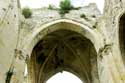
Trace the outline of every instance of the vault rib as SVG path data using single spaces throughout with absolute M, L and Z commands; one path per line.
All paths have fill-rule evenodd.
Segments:
M 57 43 L 54 47 L 54 49 L 53 47 L 49 54 L 47 58 L 45 60 L 41 68 L 40 69 L 39 75 L 38 78 L 38 82 L 36 83 L 40 83 L 41 79 L 41 76 L 44 68 L 47 62 L 53 53 L 54 51 L 57 46 Z
M 84 66 L 85 64 L 84 65 L 82 64 L 82 60 L 81 60 L 79 55 L 76 53 L 75 52 L 72 47 L 71 47 L 64 42 L 66 41 L 63 41 L 64 45 L 68 48 L 69 48 L 69 49 L 73 54 L 75 56 L 78 58 L 81 64 L 81 68 L 83 68 L 82 66 Z M 91 82 L 90 80 L 87 72 L 83 71 L 85 74 L 87 78 L 88 83 L 92 83 Z M 83 70 L 85 69 L 81 69 Z M 86 68 L 86 67 L 85 66 L 85 68 Z

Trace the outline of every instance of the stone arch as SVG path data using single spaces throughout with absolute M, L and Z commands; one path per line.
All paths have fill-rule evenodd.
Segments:
M 80 79 L 86 80 L 87 83 L 92 83 L 93 80 L 93 83 L 99 83 L 98 69 L 97 64 L 97 53 L 99 49 L 103 45 L 102 42 L 102 38 L 101 38 L 96 30 L 93 30 L 86 26 L 78 22 L 72 21 L 73 20 L 61 19 L 63 20 L 59 20 L 52 22 L 49 23 L 41 26 L 40 28 L 34 29 L 33 33 L 29 35 L 26 39 L 27 41 L 24 40 L 25 43 L 22 49 L 22 51 L 23 51 L 29 55 L 30 59 L 29 63 L 28 64 L 29 79 L 29 83 L 39 83 L 39 80 L 38 82 L 34 81 L 35 72 L 32 70 L 34 67 L 32 65 L 36 64 L 32 61 L 36 60 L 33 53 L 36 53 L 36 51 L 34 51 L 35 47 L 37 48 L 37 44 L 38 46 L 41 41 L 42 43 L 42 39 L 43 39 L 49 34 L 53 33 L 60 31 L 65 31 L 63 32 L 67 31 L 72 33 L 76 33 L 77 35 L 75 36 L 79 35 L 82 39 L 89 43 L 86 44 L 90 45 L 91 51 L 92 54 L 93 52 L 93 57 L 92 55 L 90 59 L 89 57 L 89 61 L 92 63 L 87 62 L 90 64 L 88 65 L 92 67 L 92 70 L 88 72 L 92 73 L 91 74 L 91 75 L 87 77 L 85 77 L 90 74 L 85 74 L 87 75 L 83 77 L 82 76 L 78 76 L 82 78 Z M 69 69 L 69 70 L 66 70 L 72 72 L 76 70 L 71 70 L 73 68 L 69 68 Z M 68 69 L 68 68 L 63 68 L 63 70 L 66 69 Z M 54 73 L 51 72 L 53 76 Z M 59 72 L 58 70 L 56 73 Z M 76 73 L 79 75 L 81 74 Z M 93 67 L 92 65 L 93 63 Z M 80 72 L 82 72 L 81 70 Z M 46 77 L 45 75 L 44 77 Z
M 97 60 L 97 53 L 93 45 L 90 40 L 86 38 L 78 33 L 73 31 L 62 29 L 55 31 L 48 34 L 38 43 L 37 44 L 34 48 L 31 55 L 30 64 L 30 69 L 33 74 L 31 74 L 33 81 L 32 83 L 45 83 L 47 79 L 56 73 L 61 72 L 64 70 L 66 70 L 75 73 L 86 83 L 98 83 L 99 81 L 98 75 Z
M 32 33 L 30 34 L 26 37 L 25 38 L 22 42 L 21 47 L 19 46 L 20 49 L 23 49 L 21 50 L 25 53 L 23 54 L 28 54 L 29 56 L 30 57 L 33 47 L 47 34 L 57 30 L 60 29 L 64 29 L 74 31 L 79 33 L 89 39 L 94 45 L 97 52 L 98 52 L 100 48 L 104 46 L 103 38 L 102 38 L 100 33 L 96 30 L 92 29 L 92 27 L 90 27 L 74 20 L 66 19 L 61 19 L 57 20 L 47 23 L 39 25 L 39 29 L 38 27 L 32 30 Z M 72 25 L 78 26 L 78 28 L 74 27 L 64 28 L 66 27 L 60 27 L 59 28 L 55 27 L 57 28 L 53 27 L 52 28 L 49 26 L 53 26 L 57 24 L 61 24 L 62 22 L 62 25 L 66 23 Z
M 119 35 L 119 45 L 121 53 L 122 58 L 125 65 L 125 38 L 124 40 L 125 34 L 125 12 L 121 14 L 119 20 L 119 31 L 118 29 L 119 33 L 118 31 Z

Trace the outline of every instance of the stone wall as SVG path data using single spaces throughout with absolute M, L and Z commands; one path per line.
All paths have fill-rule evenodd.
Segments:
M 107 55 L 105 54 L 103 56 L 102 62 L 104 62 L 104 63 L 107 62 L 105 65 L 107 65 L 108 68 L 106 70 L 104 70 L 104 72 L 107 72 L 107 70 L 110 71 L 110 73 L 109 73 L 111 76 L 109 77 L 108 79 L 110 78 L 110 80 L 113 79 L 113 81 L 112 82 L 108 82 L 108 83 L 124 83 L 125 82 L 125 67 L 124 68 L 123 59 L 122 59 L 121 53 L 120 53 L 120 46 L 119 45 L 120 43 L 119 43 L 119 20 L 124 11 L 125 12 L 125 8 L 124 7 L 125 6 L 124 0 L 105 0 L 105 7 L 104 7 L 104 13 L 103 16 L 100 18 L 98 23 L 99 23 L 99 26 L 98 27 L 100 30 L 105 40 L 105 45 L 109 44 L 108 45 L 111 45 L 110 49 L 111 49 L 110 52 L 111 54 Z M 103 77 L 108 77 L 109 75 L 106 76 L 104 74 L 102 74 L 102 81 L 103 81 L 102 83 L 104 82 L 105 83 L 104 81 L 105 79 Z M 104 60 L 106 59 L 107 61 L 103 61 Z M 110 77 L 112 77 L 112 78 L 110 78 Z M 111 73 L 111 72 L 113 72 Z M 106 56 L 105 55 L 106 55 Z M 108 64 L 107 64 L 108 63 Z M 105 73 L 106 74 L 106 73 Z M 107 82 L 106 83 L 107 83 Z
M 8 71 L 12 62 L 12 60 L 14 56 L 14 51 L 16 47 L 17 43 L 18 31 L 18 26 L 19 22 L 18 24 L 19 20 L 18 13 L 17 0 L 0 0 L 0 83 L 5 83 L 6 78 L 7 74 Z
M 125 1 L 123 0 L 105 0 L 105 2 L 104 13 L 101 15 L 97 8 L 95 4 L 91 4 L 78 10 L 73 10 L 71 11 L 62 18 L 60 16 L 58 12 L 59 11 L 53 10 L 44 9 L 40 10 L 33 10 L 33 14 L 32 18 L 28 19 L 22 19 L 22 17 L 20 14 L 20 8 L 19 1 L 15 0 L 1 0 L 0 3 L 0 83 L 5 83 L 6 78 L 7 74 L 6 74 L 10 68 L 13 60 L 14 62 L 14 74 L 13 74 L 11 83 L 23 83 L 24 73 L 24 68 L 26 64 L 25 60 L 27 56 L 31 51 L 34 45 L 30 45 L 31 42 L 35 44 L 34 42 L 38 42 L 39 38 L 43 38 L 41 37 L 47 33 L 44 32 L 52 32 L 46 27 L 48 27 L 52 28 L 49 26 L 55 23 L 55 24 L 61 22 L 65 22 L 79 25 L 80 27 L 85 26 L 84 29 L 87 30 L 88 34 L 85 36 L 90 37 L 97 38 L 95 42 L 92 41 L 94 45 L 97 50 L 97 54 L 98 70 L 99 75 L 100 83 L 125 83 L 125 67 L 123 63 L 123 60 L 120 49 L 119 34 L 119 22 L 120 18 L 125 12 Z M 79 30 L 81 29 L 75 29 L 74 27 L 74 31 L 77 31 L 81 33 L 79 34 L 84 34 Z M 82 18 L 79 16 L 84 13 L 86 17 Z M 29 45 L 29 47 L 26 52 L 25 47 Z M 15 60 L 16 57 L 14 55 L 19 56 L 17 55 L 21 56 Z M 89 33 L 95 33 L 92 37 Z M 43 28 L 48 29 L 44 31 Z M 37 34 L 39 33 L 40 35 Z

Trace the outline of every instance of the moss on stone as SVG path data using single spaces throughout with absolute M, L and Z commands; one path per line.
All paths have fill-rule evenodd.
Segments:
M 30 18 L 32 15 L 32 10 L 29 8 L 27 7 L 22 10 L 22 14 L 23 14 L 25 18 Z

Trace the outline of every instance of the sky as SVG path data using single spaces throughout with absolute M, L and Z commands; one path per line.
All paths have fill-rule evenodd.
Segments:
M 78 77 L 68 72 L 64 71 L 63 73 L 58 73 L 49 79 L 46 83 L 83 83 Z
M 48 7 L 49 4 L 52 4 L 56 6 L 57 8 L 59 6 L 59 2 L 62 0 L 20 0 L 21 5 L 22 9 L 23 7 L 27 7 L 27 6 L 31 8 L 35 8 Z M 104 2 L 104 0 L 71 0 L 72 4 L 77 7 L 80 6 L 84 6 L 89 4 L 90 3 L 94 3 L 92 2 L 96 3 L 100 11 L 103 12 Z

